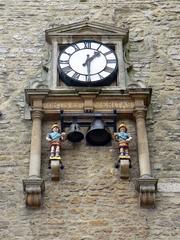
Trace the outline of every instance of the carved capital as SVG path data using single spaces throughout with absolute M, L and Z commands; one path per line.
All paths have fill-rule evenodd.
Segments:
M 141 207 L 154 208 L 155 206 L 155 194 L 157 190 L 157 185 L 158 179 L 156 179 L 148 175 L 145 175 L 143 176 L 137 180 L 136 190 L 139 192 L 139 203 Z
M 135 109 L 133 113 L 133 115 L 134 115 L 136 119 L 145 119 L 146 113 L 146 109 L 144 108 L 138 108 L 140 109 Z
M 44 180 L 35 176 L 31 176 L 30 178 L 23 180 L 23 189 L 26 196 L 25 195 L 26 201 L 26 206 L 29 207 L 40 207 L 42 203 L 42 195 L 45 190 L 45 187 Z
M 41 109 L 34 109 L 31 114 L 33 120 L 38 118 L 39 119 L 41 120 L 43 116 L 43 113 Z

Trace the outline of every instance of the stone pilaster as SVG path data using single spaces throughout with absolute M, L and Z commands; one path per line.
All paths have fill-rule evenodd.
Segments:
M 52 48 L 52 84 L 51 88 L 54 89 L 56 88 L 57 84 L 57 66 L 58 50 L 58 43 L 56 39 L 53 39 L 52 44 L 53 45 Z
M 38 207 L 41 205 L 42 201 L 42 194 L 45 188 L 44 185 L 44 180 L 40 178 L 41 162 L 41 124 L 42 114 L 41 110 L 33 110 L 32 115 L 32 130 L 31 143 L 30 156 L 29 177 L 28 179 L 23 180 L 23 185 L 24 191 L 26 194 L 26 205 L 30 207 Z
M 126 88 L 126 82 L 125 67 L 124 60 L 123 45 L 122 41 L 119 41 L 117 44 L 116 49 L 117 47 L 116 51 L 118 54 L 117 53 L 118 63 L 118 68 L 119 68 L 117 80 L 117 85 L 123 90 L 127 89 Z
M 145 117 L 146 113 L 145 109 L 141 108 L 142 109 L 136 109 L 134 113 L 134 114 L 136 121 L 137 136 L 138 148 L 138 153 L 140 172 L 140 177 L 137 181 L 137 185 L 136 188 L 139 192 L 139 200 L 140 206 L 145 207 L 154 207 L 155 205 L 155 193 L 157 189 L 157 182 L 158 180 L 152 177 L 149 155 L 148 141 L 146 128 L 145 121 Z

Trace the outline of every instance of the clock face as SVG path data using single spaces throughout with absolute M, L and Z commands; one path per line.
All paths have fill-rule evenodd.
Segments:
M 65 48 L 60 54 L 58 60 L 58 65 L 60 77 L 67 85 L 74 86 L 92 86 L 109 85 L 116 78 L 117 70 L 117 58 L 113 50 L 103 44 L 99 42 L 88 40 L 84 40 L 72 44 Z

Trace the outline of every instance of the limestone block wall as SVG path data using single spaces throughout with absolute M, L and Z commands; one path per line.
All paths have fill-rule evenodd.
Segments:
M 0 5 L 0 108 L 1 114 L 0 120 L 0 239 L 8 240 L 23 239 L 29 240 L 34 239 L 97 240 L 104 239 L 115 240 L 119 239 L 138 240 L 171 240 L 178 239 L 180 232 L 179 227 L 180 181 L 179 174 L 180 168 L 179 133 L 180 108 L 179 85 L 180 76 L 179 67 L 180 54 L 179 31 L 179 20 L 180 4 L 178 0 L 164 1 L 139 0 L 129 1 L 103 0 L 99 1 L 89 0 L 50 0 L 20 0 L 16 1 L 1 0 Z M 122 181 L 113 167 L 114 161 L 117 156 L 117 147 L 115 143 L 109 146 L 100 148 L 87 146 L 84 142 L 75 146 L 64 142 L 62 153 L 65 169 L 61 182 L 55 183 L 50 182 L 50 174 L 47 168 L 48 152 L 48 146 L 44 139 L 47 130 L 51 123 L 43 121 L 42 160 L 42 176 L 45 180 L 46 188 L 43 207 L 38 210 L 26 209 L 23 199 L 22 179 L 28 177 L 31 133 L 31 121 L 24 120 L 25 105 L 24 90 L 32 80 L 42 81 L 43 77 L 42 65 L 49 60 L 49 47 L 45 42 L 45 36 L 44 31 L 52 27 L 84 20 L 85 18 L 118 26 L 125 24 L 129 29 L 129 42 L 126 48 L 126 58 L 133 66 L 129 73 L 129 82 L 138 81 L 152 87 L 152 98 L 147 117 L 147 127 L 153 175 L 159 179 L 158 189 L 155 209 L 140 209 L 138 205 L 138 195 L 134 189 L 135 180 L 138 174 L 137 148 L 136 143 L 131 143 L 131 150 L 134 161 L 130 181 Z M 126 120 L 131 134 L 136 139 L 135 125 L 132 120 Z

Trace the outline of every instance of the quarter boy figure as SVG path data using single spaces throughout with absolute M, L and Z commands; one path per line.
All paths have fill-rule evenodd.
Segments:
M 51 128 L 51 132 L 47 134 L 46 138 L 47 142 L 48 140 L 50 144 L 50 150 L 51 154 L 50 155 L 50 159 L 56 158 L 57 159 L 61 159 L 60 156 L 60 149 L 61 141 L 64 141 L 65 135 L 65 133 L 61 133 L 60 130 L 60 129 L 57 123 L 53 124 Z
M 119 166 L 120 159 L 129 159 L 130 161 L 129 150 L 129 142 L 132 138 L 127 131 L 127 129 L 126 125 L 122 123 L 123 124 L 120 124 L 118 128 L 118 132 L 116 133 L 114 133 L 115 140 L 119 143 L 119 159 L 117 163 L 115 165 L 116 168 L 120 167 Z M 131 161 L 130 163 L 130 168 L 131 166 Z

